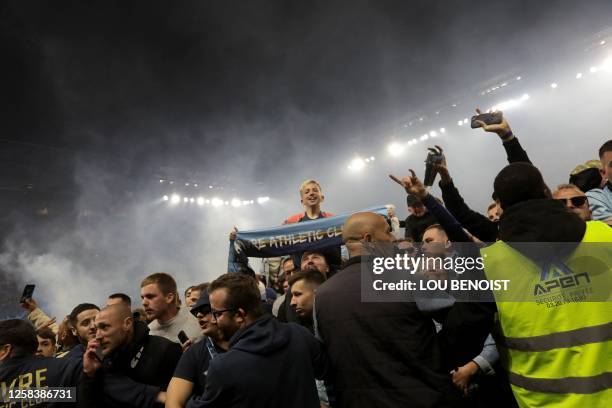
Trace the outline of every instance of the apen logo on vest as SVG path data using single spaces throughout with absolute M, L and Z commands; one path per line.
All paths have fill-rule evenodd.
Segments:
M 576 288 L 581 286 L 583 287 L 590 284 L 591 280 L 587 272 L 585 272 L 574 274 L 570 268 L 562 262 L 560 262 L 553 264 L 549 264 L 547 267 L 543 267 L 540 277 L 540 282 L 535 285 L 533 293 L 534 296 L 549 294 L 556 289 L 560 289 L 561 293 L 564 289 Z

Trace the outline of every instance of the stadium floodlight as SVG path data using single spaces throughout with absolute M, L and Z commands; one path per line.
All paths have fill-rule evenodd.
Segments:
M 556 89 L 558 86 L 558 84 L 554 82 L 550 84 L 550 86 L 552 89 Z
M 234 207 L 240 207 L 242 205 L 242 201 L 237 198 L 233 198 L 231 201 L 231 205 Z
M 438 135 L 436 131 L 434 130 L 433 130 L 429 132 L 429 136 L 432 137 L 436 137 Z
M 190 198 L 189 202 L 190 200 L 190 203 L 194 203 L 195 202 L 195 198 L 191 197 L 193 198 Z
M 591 68 L 590 66 L 590 70 L 589 68 L 590 73 L 596 73 L 598 70 L 598 68 L 594 66 L 592 66 Z
M 214 197 L 213 199 L 212 197 L 211 203 L 213 207 L 217 207 L 222 206 L 224 202 L 220 199 L 216 197 Z
M 250 200 L 250 204 L 254 204 L 254 200 Z
M 263 204 L 269 201 L 271 199 L 267 196 L 262 196 L 264 197 L 258 197 L 257 199 L 257 203 L 259 204 Z
M 609 72 L 611 72 L 612 70 L 612 56 L 611 58 L 607 58 L 602 64 L 600 68 L 604 71 Z
M 165 181 L 162 179 L 160 179 L 159 182 L 162 183 Z
M 210 204 L 212 202 L 208 199 L 206 199 L 205 202 L 206 204 Z
M 185 183 L 185 186 L 189 186 L 190 184 L 189 183 Z
M 370 161 L 375 161 L 375 157 L 373 156 L 371 156 L 370 159 Z
M 350 165 L 347 167 L 351 170 L 356 171 L 362 170 L 365 165 L 365 163 L 363 159 L 359 157 L 357 157 L 352 160 Z
M 165 195 L 162 197 L 163 201 L 168 201 L 169 199 L 170 198 L 166 195 Z
M 440 133 L 445 133 L 445 127 L 444 129 L 443 127 L 439 129 Z
M 170 198 L 170 203 L 173 204 L 177 204 L 181 201 L 181 197 L 177 194 L 172 194 Z
M 203 206 L 205 202 L 203 197 L 198 197 L 197 199 L 197 203 L 199 206 Z
M 428 139 L 429 137 L 429 135 L 425 134 L 421 136 L 420 139 L 422 141 L 424 141 Z
M 248 200 L 243 200 L 242 203 L 242 205 L 246 205 L 245 206 L 250 204 L 250 201 Z
M 463 124 L 463 120 L 460 120 L 457 122 L 458 126 L 462 126 Z
M 184 197 L 183 199 L 184 203 L 186 203 L 190 200 L 189 199 L 188 197 Z
M 521 76 L 517 76 L 516 79 L 518 81 L 519 81 L 523 78 Z
M 394 142 L 389 145 L 387 149 L 390 155 L 395 157 L 399 156 L 403 152 L 405 147 L 402 144 Z
M 468 118 L 464 118 L 463 122 L 464 124 L 468 124 Z
M 579 72 L 579 73 L 576 74 L 576 79 L 581 79 L 583 75 L 583 74 Z

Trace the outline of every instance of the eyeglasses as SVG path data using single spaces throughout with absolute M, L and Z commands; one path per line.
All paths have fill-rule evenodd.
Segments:
M 236 310 L 234 309 L 225 309 L 221 310 L 211 310 L 211 313 L 214 319 L 218 321 L 219 317 L 223 315 L 223 313 L 228 312 L 233 312 Z
M 562 203 L 567 206 L 568 205 L 567 201 L 570 201 L 573 206 L 576 207 L 582 207 L 587 201 L 587 197 L 585 196 L 574 196 L 576 197 L 565 198 L 561 198 L 555 199 L 558 201 Z

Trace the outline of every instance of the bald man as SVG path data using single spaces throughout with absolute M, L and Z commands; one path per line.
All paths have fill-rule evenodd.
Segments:
M 96 401 L 96 406 L 112 407 L 125 405 L 117 404 L 117 400 L 130 401 L 129 406 L 145 407 L 164 400 L 166 388 L 182 353 L 180 345 L 165 338 L 149 334 L 148 326 L 140 321 L 134 320 L 130 309 L 123 304 L 108 305 L 100 311 L 95 318 L 96 334 L 95 338 L 89 342 L 83 361 L 84 371 L 89 381 L 85 390 L 88 396 L 83 398 L 88 401 Z M 120 386 L 119 377 L 126 377 L 144 387 Z M 102 389 L 105 395 L 92 398 L 93 394 L 100 393 Z M 102 388 L 98 381 L 105 385 Z M 101 356 L 102 362 L 98 361 Z
M 348 249 L 350 258 L 342 270 L 319 287 L 316 294 L 315 313 L 317 333 L 324 342 L 334 369 L 333 384 L 336 394 L 338 407 L 382 407 L 409 406 L 419 407 L 440 406 L 453 406 L 457 394 L 441 363 L 441 354 L 436 341 L 436 332 L 432 319 L 420 310 L 414 302 L 393 303 L 389 302 L 365 303 L 361 301 L 361 274 L 362 262 L 370 262 L 372 255 L 392 254 L 392 242 L 394 238 L 389 225 L 384 217 L 373 213 L 356 213 L 347 220 L 343 228 L 343 240 Z M 372 271 L 370 264 L 363 271 Z

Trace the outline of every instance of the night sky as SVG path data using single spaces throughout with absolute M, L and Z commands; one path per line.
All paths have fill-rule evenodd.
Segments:
M 303 179 L 325 177 L 336 169 L 343 169 L 354 154 L 385 149 L 387 127 L 430 106 L 451 105 L 449 101 L 462 98 L 469 89 L 505 73 L 564 66 L 560 56 L 612 26 L 612 1 L 462 1 L 458 0 L 376 1 L 103 1 L 20 1 L 0 2 L 1 90 L 0 183 L 4 255 L 3 268 L 23 269 L 19 256 L 25 245 L 32 254 L 54 254 L 73 261 L 87 253 L 104 255 L 108 238 L 88 240 L 104 225 L 109 214 L 133 221 L 132 207 L 163 192 L 157 184 L 159 178 L 208 184 L 247 196 L 293 194 Z M 300 210 L 298 199 L 291 195 L 277 213 L 261 216 L 265 220 L 282 220 L 288 207 Z M 453 120 L 471 115 L 473 105 L 447 115 Z M 489 184 L 481 189 L 480 206 L 491 196 Z M 66 241 L 60 250 L 51 246 L 49 237 Z M 335 211 L 341 211 L 347 201 L 329 202 Z M 215 226 L 226 232 L 234 220 L 228 219 L 226 224 Z

